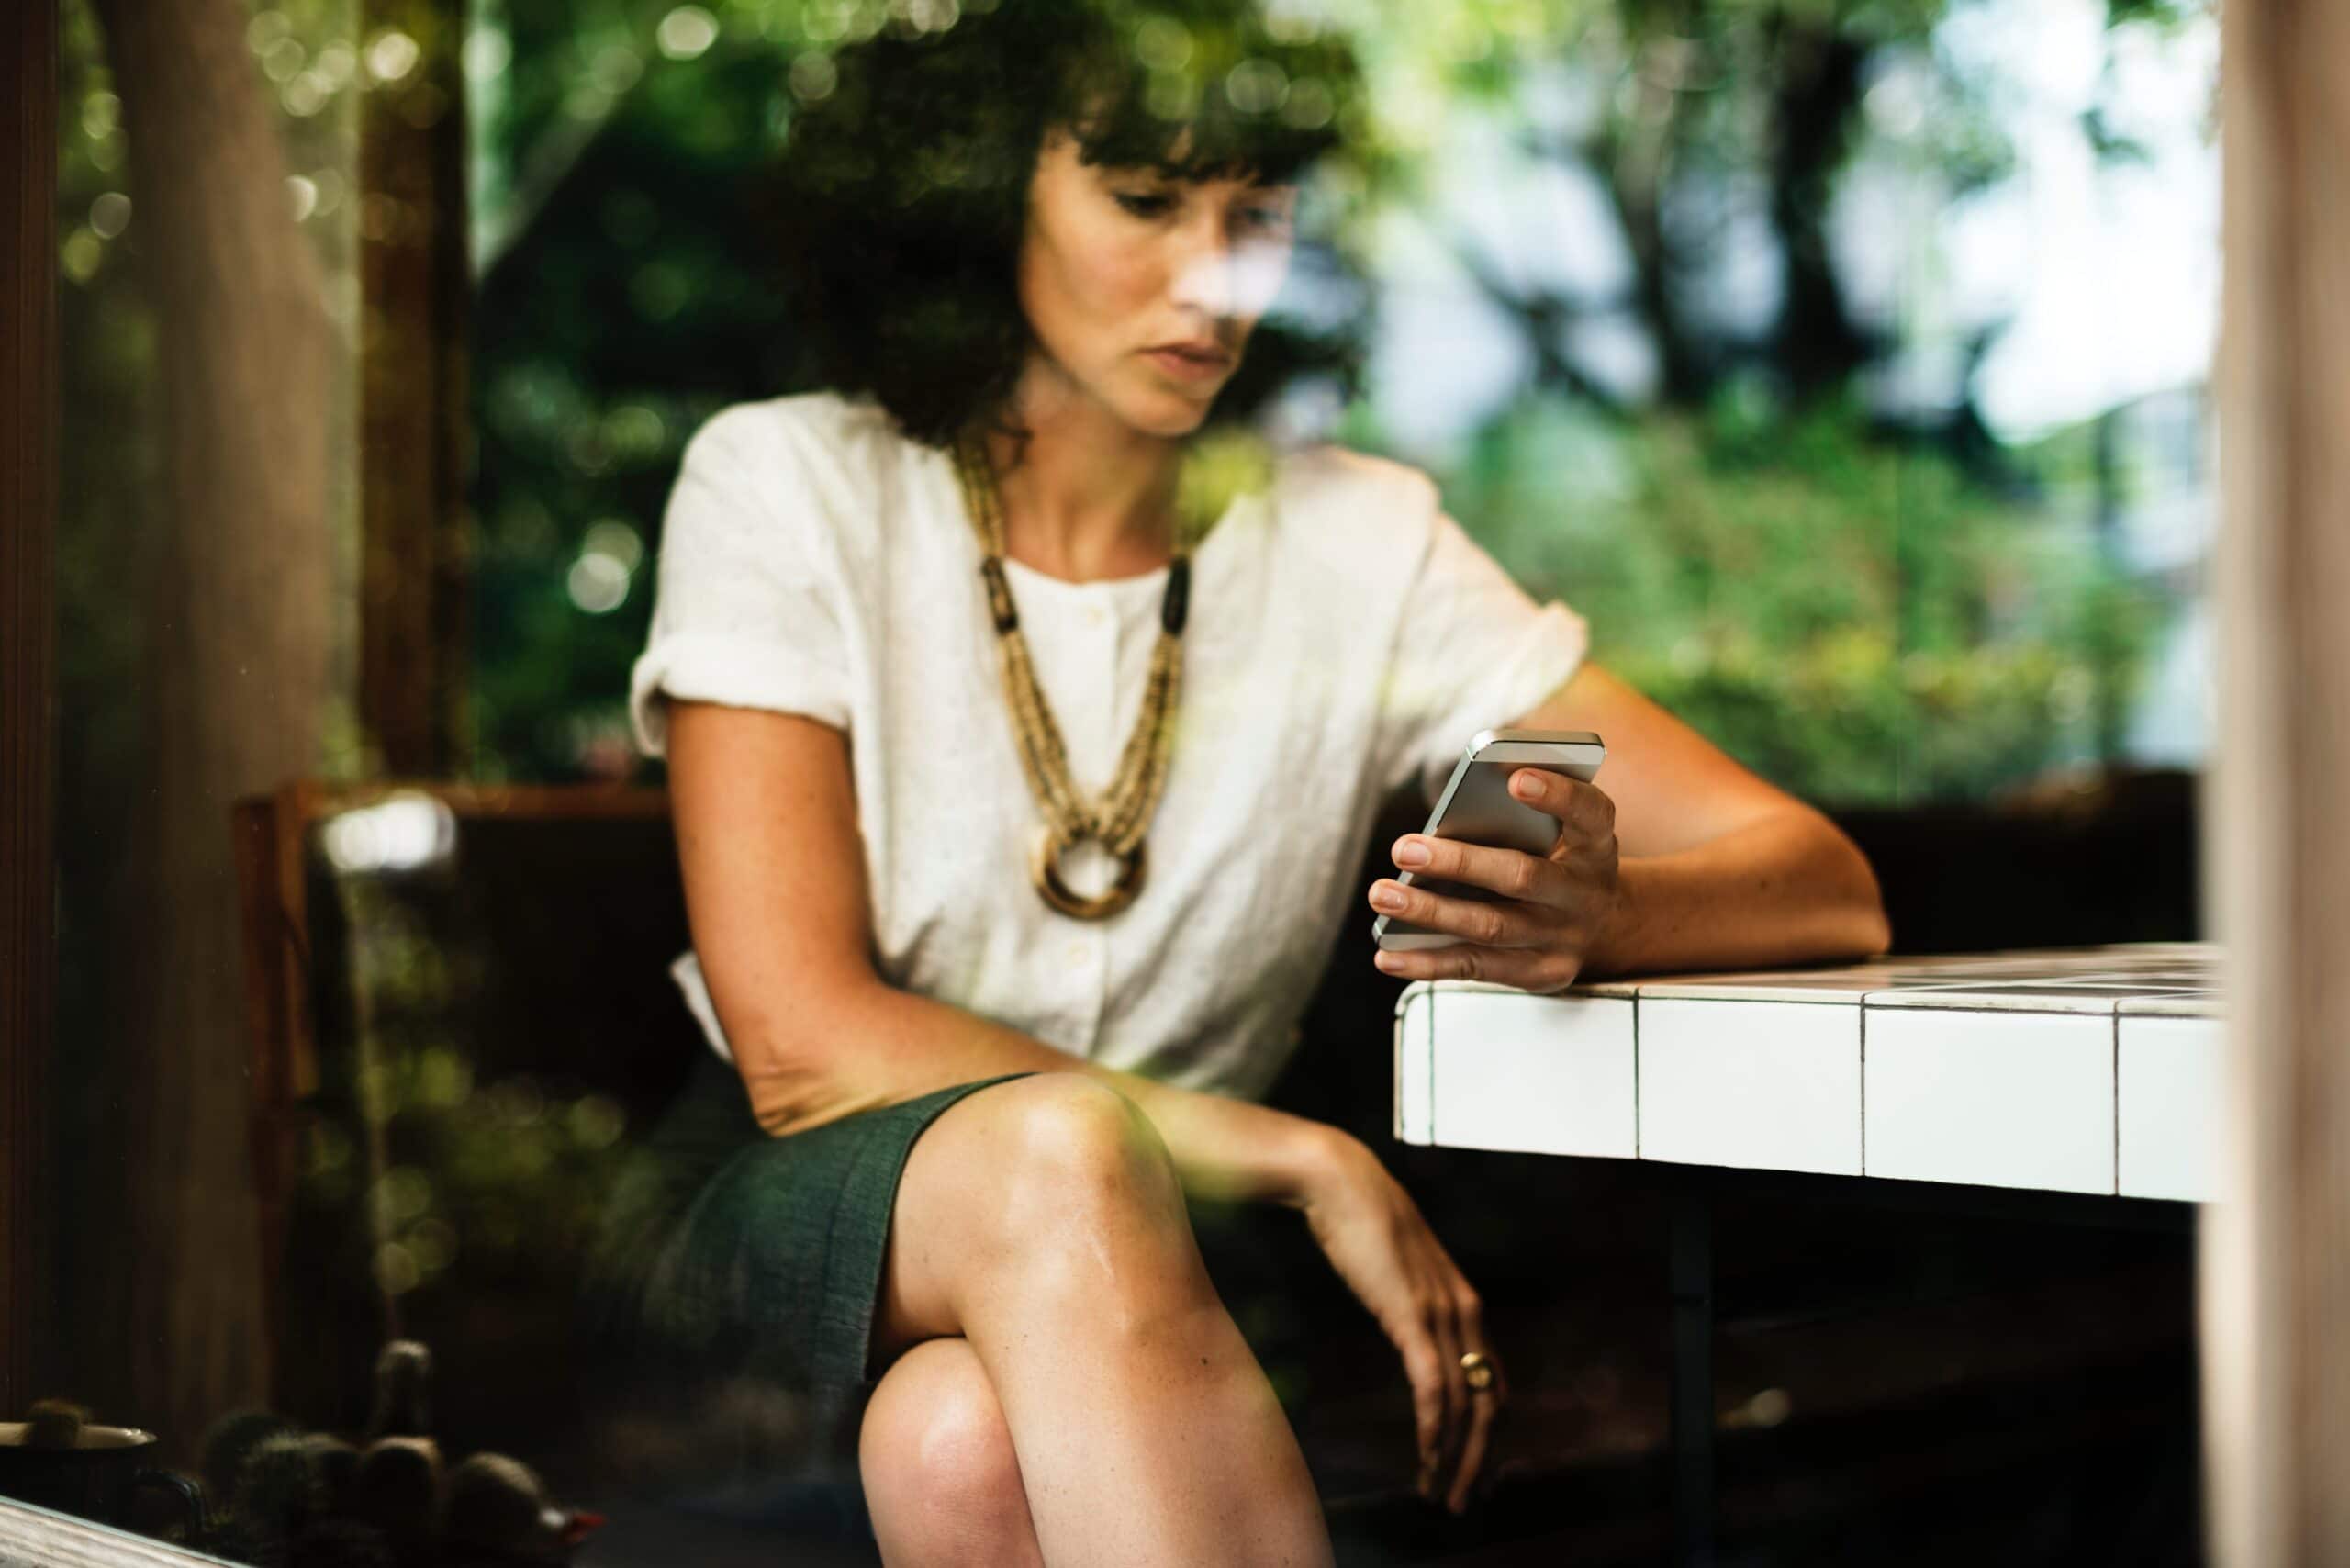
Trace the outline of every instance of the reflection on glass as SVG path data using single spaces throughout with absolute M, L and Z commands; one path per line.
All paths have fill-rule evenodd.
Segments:
M 480 819 L 432 790 L 335 797 L 254 883 L 232 859 L 230 805 L 306 778 L 350 783 L 385 771 L 356 679 L 362 603 L 358 356 L 387 329 L 362 278 L 362 246 L 466 227 L 469 549 L 459 573 L 396 581 L 461 633 L 472 727 L 459 772 L 480 783 L 650 777 L 626 730 L 627 666 L 643 644 L 661 509 L 686 439 L 718 407 L 817 384 L 755 197 L 809 113 L 844 92 L 845 51 L 876 36 L 939 36 L 995 7 L 974 0 L 769 0 L 589 8 L 481 1 L 449 38 L 342 3 L 259 5 L 239 21 L 238 85 L 260 95 L 284 161 L 265 174 L 286 242 L 313 247 L 329 351 L 310 414 L 329 471 L 291 538 L 328 557 L 297 632 L 325 696 L 154 705 L 194 637 L 241 634 L 155 588 L 234 548 L 192 531 L 172 486 L 165 397 L 166 311 L 142 251 L 170 194 L 135 186 L 129 148 L 144 129 L 94 7 L 68 0 L 58 259 L 67 343 L 64 514 L 60 543 L 63 1034 L 60 1406 L 0 1429 L 0 1491 L 29 1450 L 103 1456 L 40 1496 L 255 1561 L 426 1561 L 455 1549 L 557 1560 L 582 1541 L 631 1469 L 691 1451 L 673 1428 L 590 1425 L 572 1301 L 598 1224 L 679 1068 L 661 957 L 681 945 L 668 843 L 649 827 Z M 1528 588 L 1589 617 L 1606 661 L 1777 782 L 1831 804 L 1901 804 L 2071 789 L 2072 769 L 2199 767 L 2208 736 L 2209 381 L 2217 278 L 2216 24 L 2207 6 L 2160 0 L 1662 7 L 1622 0 L 1425 0 L 1386 8 L 1267 0 L 1263 29 L 1287 51 L 1343 38 L 1363 84 L 1259 56 L 1225 60 L 1189 5 L 1117 6 L 1160 109 L 1185 115 L 1206 95 L 1298 133 L 1345 132 L 1303 193 L 1295 257 L 1235 402 L 1281 443 L 1329 439 L 1426 466 L 1460 520 Z M 465 103 L 465 213 L 368 185 L 357 132 L 364 95 L 405 91 L 455 50 Z M 767 1388 L 735 1388 L 729 1430 L 787 1448 L 808 1414 Z M 1800 1402 L 1774 1385 L 1739 1405 L 1735 1422 L 1768 1429 Z M 936 148 L 911 164 L 933 185 L 972 177 L 961 151 Z M 170 1488 L 137 1484 L 142 1468 L 201 1482 L 202 1524 Z M 254 1044 L 260 1016 L 288 1017 L 304 1051 Z M 260 549 L 237 572 L 292 574 L 291 557 Z M 273 1071 L 296 1114 L 255 1113 Z M 283 1144 L 284 1190 L 256 1175 Z M 220 745 L 185 740 L 199 711 Z

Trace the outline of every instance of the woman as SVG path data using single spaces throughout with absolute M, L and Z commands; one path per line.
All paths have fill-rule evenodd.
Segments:
M 1774 962 L 1880 951 L 1887 938 L 1872 874 L 1847 839 L 1585 659 L 1583 624 L 1561 605 L 1535 606 L 1447 518 L 1425 476 L 1326 445 L 1285 454 L 1255 487 L 1201 505 L 1191 442 L 1234 375 L 1289 258 L 1299 175 L 1344 115 L 1344 50 L 1203 2 L 1114 27 L 1091 6 L 1004 0 L 933 38 L 883 39 L 839 55 L 830 97 L 793 128 L 789 164 L 800 289 L 826 341 L 833 390 L 725 409 L 690 441 L 665 521 L 655 622 L 632 691 L 641 743 L 667 757 L 694 947 L 676 971 L 714 1052 L 654 1143 L 664 1162 L 618 1227 L 631 1326 L 705 1370 L 798 1389 L 852 1421 L 871 1528 L 891 1563 L 1318 1563 L 1331 1551 L 1305 1465 L 1264 1375 L 1218 1299 L 1186 1221 L 1187 1193 L 1290 1204 L 1401 1353 L 1416 1411 L 1423 1493 L 1464 1506 L 1505 1389 L 1472 1289 L 1372 1149 L 1340 1132 L 1252 1103 L 1275 1074 L 1351 897 L 1462 939 L 1372 960 L 1391 976 L 1483 979 L 1547 992 L 1588 971 Z M 1449 763 L 1473 731 L 1496 723 L 1598 730 L 1610 745 L 1604 788 L 1527 770 L 1512 787 L 1561 824 L 1547 858 L 1405 836 L 1395 864 L 1502 894 L 1481 903 L 1349 876 L 1382 795 Z

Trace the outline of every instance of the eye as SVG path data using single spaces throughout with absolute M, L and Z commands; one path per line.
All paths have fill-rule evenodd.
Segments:
M 1286 228 L 1292 220 L 1290 213 L 1285 208 L 1271 207 L 1255 207 L 1243 209 L 1242 216 L 1259 228 L 1277 230 Z
M 1171 199 L 1163 194 L 1147 193 L 1117 193 L 1114 197 L 1122 207 L 1138 217 L 1148 218 L 1162 215 L 1171 204 Z

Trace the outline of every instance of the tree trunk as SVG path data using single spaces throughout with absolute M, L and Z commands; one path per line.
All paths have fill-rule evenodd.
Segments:
M 1867 47 L 1831 22 L 1815 23 L 1783 10 L 1774 22 L 1776 60 L 1774 121 L 1777 137 L 1771 153 L 1773 224 L 1780 239 L 1785 262 L 1785 296 L 1777 330 L 1777 360 L 1798 403 L 1839 393 L 1868 357 L 1868 346 L 1849 318 L 1826 232 L 1836 174 L 1844 166 L 1861 90 Z
M 129 1214 L 116 1297 L 128 1319 L 129 1419 L 158 1428 L 185 1454 L 207 1422 L 233 1404 L 261 1399 L 268 1383 L 246 1132 L 245 1041 L 229 822 L 232 799 L 311 769 L 327 686 L 331 583 L 327 501 L 331 335 L 316 254 L 294 220 L 272 110 L 245 40 L 248 9 L 236 0 L 97 0 L 128 136 L 135 250 L 156 308 L 164 478 L 151 517 L 153 564 L 141 600 L 147 625 L 143 807 L 128 829 L 140 914 L 120 931 L 121 1015 L 106 1065 L 125 1101 L 129 1137 L 121 1154 Z

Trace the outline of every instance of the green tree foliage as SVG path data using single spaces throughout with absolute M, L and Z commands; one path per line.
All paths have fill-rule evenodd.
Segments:
M 1851 321 L 1820 221 L 1863 136 L 1862 96 L 1878 64 L 1923 60 L 1936 75 L 1930 109 L 1908 150 L 1955 194 L 1998 181 L 2009 167 L 1998 84 L 1954 77 L 1932 46 L 1946 0 L 1334 0 L 1268 7 L 1285 37 L 1326 20 L 1346 29 L 1369 83 L 1348 154 L 1325 172 L 1314 236 L 1323 276 L 1357 294 L 1346 330 L 1364 341 L 1378 330 L 1381 246 L 1398 218 L 1434 234 L 1528 344 L 1533 371 L 1521 397 L 1459 454 L 1429 460 L 1456 513 L 1515 573 L 1590 613 L 1606 657 L 1777 778 L 1824 797 L 1877 800 L 1975 791 L 2098 747 L 2135 674 L 2146 643 L 2146 607 L 2109 565 L 2042 524 L 2042 455 L 1993 449 L 1963 409 L 1940 428 L 1886 431 L 1852 412 L 1852 383 L 1889 347 Z M 881 29 L 938 29 L 991 0 L 477 1 L 464 39 L 474 196 L 473 773 L 553 779 L 630 769 L 621 693 L 646 623 L 660 512 L 686 437 L 722 405 L 811 386 L 810 359 L 782 329 L 786 288 L 746 212 L 755 174 L 787 149 L 794 114 L 832 89 L 834 52 Z M 72 442 L 61 566 L 68 766 L 100 822 L 135 674 L 138 629 L 126 619 L 152 435 L 140 406 L 152 346 L 119 252 L 137 241 L 121 183 L 122 137 L 93 23 L 70 5 L 61 230 L 72 417 L 107 439 Z M 1628 301 L 1563 298 L 1511 277 L 1442 218 L 1437 158 L 1460 111 L 1510 116 L 1521 151 L 1595 173 L 1635 262 Z M 294 168 L 347 333 L 361 326 L 351 247 L 355 99 L 401 42 L 325 0 L 255 4 L 247 41 L 282 103 Z M 1726 333 L 1690 279 L 1722 236 L 1670 218 L 1674 181 L 1751 176 L 1768 187 L 1772 240 L 1789 282 L 1784 319 L 1759 340 Z M 1628 402 L 1599 385 L 1560 347 L 1594 311 L 1630 309 L 1662 367 L 1655 398 Z M 2173 0 L 2109 0 L 2114 23 L 2172 29 L 2200 8 Z M 1375 450 L 1386 444 L 1384 410 L 1357 397 L 1337 433 Z M 366 771 L 365 736 L 338 712 L 329 771 Z M 1582 84 L 1590 112 L 1552 113 L 1562 69 Z M 1192 38 L 1184 81 L 1232 50 Z M 1140 25 L 1182 5 L 1118 0 Z
M 1453 106 L 1513 107 L 1563 61 L 1584 74 L 1601 111 L 1575 134 L 1528 112 L 1519 140 L 1536 155 L 1578 160 L 1601 174 L 1637 263 L 1637 312 L 1663 367 L 1657 401 L 1620 407 L 1556 350 L 1564 330 L 1594 306 L 1513 285 L 1460 235 L 1441 236 L 1535 349 L 1534 383 L 1458 460 L 1434 464 L 1455 513 L 1520 577 L 1589 613 L 1601 655 L 1772 777 L 1822 798 L 1880 801 L 1980 791 L 2097 747 L 2088 712 L 2131 687 L 2145 644 L 2145 607 L 2100 557 L 2038 521 L 2032 454 L 1988 451 L 1964 411 L 1945 429 L 1886 432 L 1854 410 L 1852 380 L 1886 349 L 1852 321 L 1822 235 L 1827 204 L 1855 149 L 1869 62 L 1897 50 L 1928 61 L 1944 1 L 1749 4 L 1483 0 L 1404 6 L 1360 2 L 1309 11 L 1348 24 L 1371 86 L 1353 149 L 1328 175 L 1327 260 L 1338 277 L 1369 277 L 1390 215 L 1437 225 L 1430 175 Z M 811 370 L 778 328 L 779 280 L 744 218 L 747 181 L 787 145 L 795 107 L 830 89 L 829 53 L 876 30 L 944 26 L 957 6 L 854 0 L 770 0 L 706 12 L 658 6 L 599 12 L 509 0 L 480 18 L 504 39 L 497 90 L 486 98 L 480 367 L 482 452 L 476 636 L 482 772 L 560 777 L 626 767 L 621 691 L 646 619 L 660 506 L 685 437 L 723 402 L 805 388 Z M 1726 337 L 1689 289 L 1714 236 L 1667 221 L 1673 180 L 1745 172 L 1763 181 L 1788 285 L 1785 318 L 1759 342 Z M 1912 151 L 1959 193 L 2003 178 L 2009 155 L 1988 84 L 1940 74 L 1934 112 Z M 1358 398 L 1338 433 L 1374 450 L 1384 444 L 1382 410 Z M 2175 21 L 2177 6 L 2117 4 L 2116 13 Z M 1358 330 L 1374 329 L 1378 299 L 1369 291 Z
M 1732 390 L 1697 412 L 1659 414 L 1619 428 L 1568 400 L 1529 398 L 1483 431 L 1447 495 L 1532 591 L 1563 598 L 1589 619 L 1605 662 L 1766 776 L 1812 796 L 1854 801 L 1984 793 L 2082 747 L 2091 695 L 2102 682 L 2126 678 L 2143 653 L 2149 607 L 2076 538 L 2052 532 L 1992 494 L 1931 445 L 1878 440 L 1849 404 L 1822 402 L 1794 417 L 1758 414 Z

